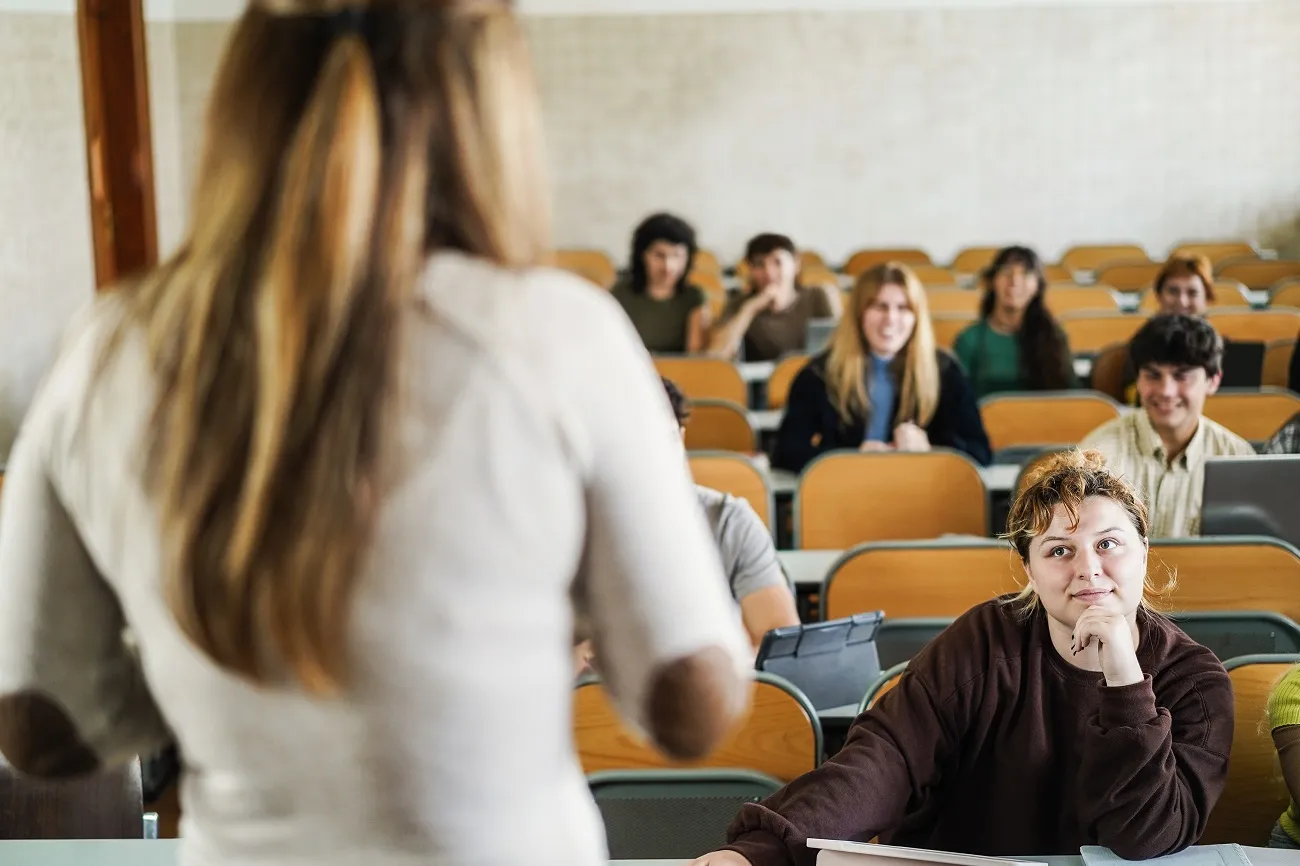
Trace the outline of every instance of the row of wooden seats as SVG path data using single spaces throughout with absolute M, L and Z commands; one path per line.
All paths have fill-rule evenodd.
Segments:
M 1123 393 L 1123 346 L 1108 350 L 1104 365 L 1098 364 L 1093 378 L 1098 387 L 1092 391 L 1036 392 L 994 395 L 981 402 L 981 414 L 993 451 L 1032 445 L 1073 444 L 1119 413 L 1122 408 L 1116 401 Z M 1300 411 L 1300 396 L 1283 388 L 1295 342 L 1290 341 L 1270 346 L 1265 356 L 1267 385 L 1259 389 L 1225 389 L 1207 398 L 1206 415 L 1244 438 L 1256 442 L 1267 440 L 1293 415 Z M 757 451 L 757 437 L 743 404 L 733 394 L 731 399 L 700 398 L 689 388 L 683 388 L 695 404 L 686 432 L 686 446 L 689 451 L 730 451 L 748 454 Z M 789 380 L 802 366 L 798 361 L 777 366 L 782 378 L 769 380 L 769 404 L 782 409 L 788 396 Z M 685 381 L 673 375 L 680 367 L 660 367 L 660 372 L 677 382 Z
M 947 267 L 937 266 L 925 250 L 905 247 L 860 249 L 851 255 L 840 271 L 852 278 L 876 265 L 888 261 L 899 261 L 915 268 L 923 283 L 941 285 L 955 283 L 958 276 L 966 277 L 980 273 L 993 261 L 1000 247 L 981 246 L 962 249 Z M 1134 244 L 1075 245 L 1064 253 L 1059 263 L 1045 266 L 1045 276 L 1050 281 L 1071 281 L 1076 272 L 1096 271 L 1115 264 L 1149 266 L 1153 261 L 1142 246 Z M 1218 267 L 1279 264 L 1271 260 L 1259 260 L 1257 250 L 1245 240 L 1179 244 L 1169 255 L 1204 255 Z M 552 260 L 555 265 L 578 272 L 599 285 L 609 287 L 616 277 L 617 267 L 609 255 L 600 250 L 573 248 L 553 251 Z M 724 268 L 717 256 L 706 248 L 696 252 L 693 271 L 705 281 L 709 275 L 724 276 Z M 834 270 L 816 251 L 806 250 L 801 253 L 801 267 L 806 273 L 835 274 Z M 1260 267 L 1257 273 L 1250 271 L 1251 279 L 1241 281 L 1252 288 L 1265 288 L 1288 276 L 1300 276 L 1298 269 L 1261 283 L 1264 273 L 1278 273 L 1279 267 Z M 743 278 L 747 263 L 741 261 L 734 269 Z M 1150 278 L 1145 282 L 1123 290 L 1138 290 L 1150 285 Z
M 599 681 L 581 683 L 574 692 L 574 742 L 584 771 L 588 774 L 621 770 L 682 770 L 686 768 L 741 768 L 762 773 L 786 783 L 818 767 L 822 760 L 823 733 L 818 717 L 806 697 L 794 686 L 779 678 L 758 672 L 752 685 L 750 710 L 712 754 L 700 761 L 685 763 L 667 760 L 621 720 Z M 1209 820 L 1201 843 L 1264 846 L 1276 817 L 1286 809 L 1291 798 L 1277 769 L 1274 745 L 1263 721 L 1268 695 L 1275 683 L 1299 660 L 1290 656 L 1247 656 L 1225 663 L 1233 687 L 1235 724 L 1226 786 Z M 899 682 L 903 665 L 886 672 L 864 695 L 862 709 L 868 709 Z

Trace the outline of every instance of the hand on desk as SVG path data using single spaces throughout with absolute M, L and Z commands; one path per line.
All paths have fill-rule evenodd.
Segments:
M 862 442 L 859 449 L 861 453 L 882 453 L 894 450 L 892 445 L 883 441 L 875 440 L 871 440 Z
M 720 851 L 707 854 L 691 862 L 688 866 L 752 866 L 749 860 L 737 853 L 730 851 Z
M 900 452 L 925 452 L 931 450 L 931 445 L 926 432 L 923 428 L 910 421 L 898 425 L 895 429 L 894 447 Z

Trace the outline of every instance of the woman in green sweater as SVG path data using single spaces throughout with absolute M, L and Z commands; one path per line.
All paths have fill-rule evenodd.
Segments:
M 1044 300 L 1046 285 L 1040 259 L 1031 248 L 1014 246 L 1003 249 L 983 275 L 984 290 L 980 320 L 960 333 L 954 345 L 954 352 L 966 370 L 977 398 L 1000 392 L 1058 390 L 1076 386 L 1070 350 L 1064 332 L 1046 307 Z

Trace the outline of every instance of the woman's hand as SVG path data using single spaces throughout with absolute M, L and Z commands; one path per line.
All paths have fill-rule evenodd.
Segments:
M 894 446 L 898 451 L 907 452 L 925 452 L 931 450 L 931 445 L 925 430 L 911 421 L 897 425 L 894 432 Z
M 687 866 L 752 866 L 749 860 L 737 853 L 730 851 L 719 851 L 707 854 L 691 862 Z
M 891 444 L 877 440 L 871 440 L 862 442 L 859 449 L 860 453 L 882 453 L 892 451 L 893 447 Z
M 1076 654 L 1095 644 L 1107 686 L 1114 687 L 1135 684 L 1143 680 L 1144 675 L 1136 656 L 1132 627 L 1123 614 L 1100 606 L 1091 606 L 1080 615 L 1076 623 L 1072 637 L 1072 651 Z

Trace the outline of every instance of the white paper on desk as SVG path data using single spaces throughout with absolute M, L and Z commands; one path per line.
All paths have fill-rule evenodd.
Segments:
M 1251 861 L 1241 846 L 1234 844 L 1194 846 L 1176 854 L 1162 856 L 1142 862 L 1172 866 L 1252 866 Z M 1120 857 L 1108 848 L 1097 846 L 1084 846 L 1079 850 L 1086 866 L 1116 866 L 1133 862 Z
M 947 866 L 1046 866 L 1043 862 L 1001 858 L 994 858 L 932 850 L 832 840 L 810 839 L 806 843 L 809 848 L 821 849 L 817 859 L 818 866 L 904 866 L 913 866 L 917 863 L 947 864 Z

